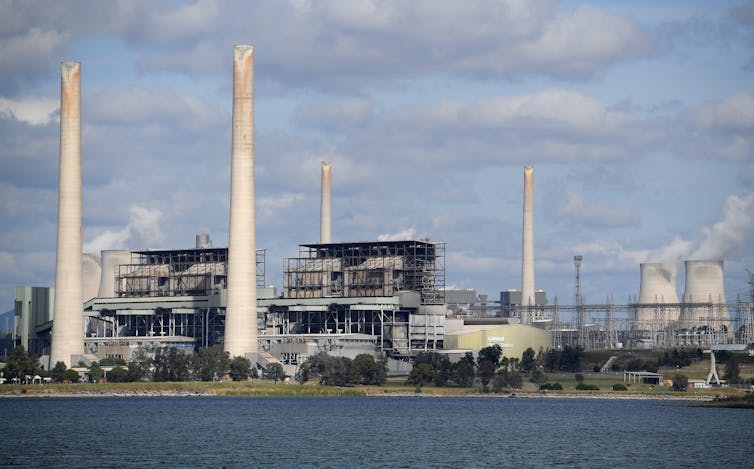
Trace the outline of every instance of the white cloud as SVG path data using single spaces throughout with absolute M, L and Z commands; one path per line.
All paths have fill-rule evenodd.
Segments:
M 59 107 L 59 101 L 53 99 L 43 98 L 9 99 L 0 97 L 0 116 L 6 116 L 31 125 L 46 125 L 52 120 L 54 113 Z
M 717 128 L 738 131 L 750 131 L 754 132 L 754 96 L 747 93 L 739 93 L 728 97 L 721 101 L 703 107 L 691 113 L 691 119 L 698 127 Z
M 84 243 L 83 252 L 97 253 L 102 250 L 130 248 L 140 248 L 144 246 L 155 247 L 155 243 L 163 241 L 163 234 L 160 226 L 163 216 L 161 211 L 138 206 L 131 206 L 128 225 L 120 229 L 108 229 L 101 232 L 88 242 Z
M 557 199 L 557 203 L 556 212 L 559 217 L 567 218 L 576 223 L 587 223 L 593 226 L 604 227 L 621 227 L 638 224 L 639 218 L 635 209 L 629 205 L 613 205 L 592 201 L 586 202 L 581 195 L 572 192 L 568 192 L 564 195 L 560 194 Z
M 393 241 L 412 240 L 416 239 L 416 229 L 413 225 L 411 227 L 403 229 L 395 233 L 391 233 L 381 234 L 377 236 L 377 241 Z

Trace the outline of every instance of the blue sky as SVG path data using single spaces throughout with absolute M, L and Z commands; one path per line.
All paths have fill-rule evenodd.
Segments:
M 676 261 L 683 293 L 683 259 L 724 258 L 727 301 L 747 292 L 745 267 L 754 270 L 754 2 L 720 2 L 394 1 L 316 1 L 187 2 L 138 1 L 0 2 L 0 310 L 11 309 L 15 285 L 52 285 L 54 279 L 60 61 L 82 61 L 84 249 L 192 247 L 194 233 L 209 231 L 216 246 L 227 245 L 232 52 L 233 43 L 255 44 L 257 246 L 267 248 L 267 281 L 280 287 L 282 259 L 296 254 L 298 244 L 318 241 L 319 161 L 333 160 L 333 240 L 371 240 L 380 237 L 424 237 L 447 242 L 447 285 L 497 296 L 500 290 L 520 287 L 522 167 L 535 166 L 536 286 L 570 304 L 573 293 L 573 254 L 582 253 L 585 300 L 599 303 L 612 294 L 619 303 L 638 293 L 640 261 Z

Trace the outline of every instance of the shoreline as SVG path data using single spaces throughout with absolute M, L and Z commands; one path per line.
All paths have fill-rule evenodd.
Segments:
M 689 395 L 628 393 L 624 394 L 612 393 L 532 392 L 482 393 L 475 392 L 463 393 L 442 393 L 381 390 L 373 388 L 345 388 L 311 389 L 296 387 L 289 392 L 278 392 L 274 389 L 254 388 L 246 390 L 242 389 L 156 389 L 122 390 L 84 390 L 68 389 L 62 392 L 54 389 L 34 389 L 32 393 L 24 389 L 11 390 L 0 394 L 0 399 L 29 398 L 110 398 L 171 397 L 307 397 L 311 398 L 322 397 L 354 397 L 377 398 L 391 397 L 412 398 L 447 398 L 500 399 L 588 399 L 611 400 L 649 400 L 703 402 L 714 402 L 716 395 Z

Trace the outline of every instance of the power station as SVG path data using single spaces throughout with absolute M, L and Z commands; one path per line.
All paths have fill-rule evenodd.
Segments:
M 82 254 L 80 63 L 66 62 L 62 64 L 58 233 L 55 288 L 46 291 L 17 290 L 17 323 L 24 323 L 23 339 L 39 353 L 49 353 L 51 365 L 61 360 L 69 366 L 89 357 L 119 356 L 126 359 L 139 347 L 175 347 L 187 349 L 220 344 L 231 356 L 245 356 L 263 365 L 274 361 L 293 368 L 318 351 L 352 357 L 364 352 L 386 357 L 398 368 L 420 351 L 435 350 L 458 355 L 497 343 L 506 355 L 519 357 L 522 350 L 578 345 L 590 349 L 690 347 L 754 341 L 752 302 L 725 303 L 722 260 L 686 260 L 685 292 L 679 302 L 676 264 L 653 262 L 640 264 L 639 299 L 617 306 L 610 297 L 602 304 L 585 303 L 580 293 L 581 255 L 577 256 L 576 300 L 573 305 L 548 304 L 545 291 L 535 288 L 534 233 L 534 168 L 524 167 L 521 267 L 521 290 L 502 291 L 498 302 L 471 291 L 445 289 L 445 242 L 422 240 L 332 242 L 332 162 L 321 163 L 320 243 L 299 245 L 298 256 L 284 259 L 281 292 L 266 284 L 266 251 L 256 247 L 254 159 L 254 47 L 241 45 L 233 49 L 232 141 L 228 248 L 215 248 L 207 233 L 198 234 L 193 248 L 175 249 L 105 250 L 98 254 Z

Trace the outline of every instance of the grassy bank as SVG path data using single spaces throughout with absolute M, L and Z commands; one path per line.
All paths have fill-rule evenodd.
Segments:
M 263 379 L 249 382 L 153 382 L 86 384 L 4 385 L 0 386 L 0 397 L 69 396 L 220 396 L 298 397 L 378 396 L 399 396 L 414 395 L 455 397 L 460 396 L 496 395 L 483 393 L 478 385 L 470 388 L 424 386 L 419 389 L 412 385 L 406 385 L 406 377 L 391 377 L 384 386 L 363 386 L 345 387 L 323 386 L 308 383 L 304 385 L 296 383 L 274 383 Z M 538 385 L 525 381 L 522 389 L 509 390 L 498 395 L 507 396 L 514 394 L 521 397 L 591 397 L 623 399 L 642 398 L 705 400 L 720 399 L 736 399 L 745 396 L 741 390 L 730 388 L 694 389 L 684 392 L 674 392 L 671 388 L 636 384 L 630 385 L 627 391 L 612 391 L 612 384 L 622 382 L 622 375 L 585 374 L 585 383 L 599 386 L 599 391 L 575 390 L 577 383 L 572 373 L 554 373 L 549 375 L 549 382 L 560 382 L 565 390 L 540 392 Z
M 188 395 L 211 396 L 310 397 L 363 396 L 367 394 L 361 389 L 355 388 L 342 388 L 314 385 L 280 384 L 258 380 L 250 382 L 147 382 L 92 384 L 56 384 L 34 385 L 5 385 L 0 388 L 0 396 L 131 396 Z

